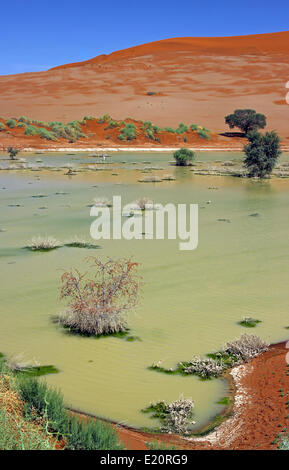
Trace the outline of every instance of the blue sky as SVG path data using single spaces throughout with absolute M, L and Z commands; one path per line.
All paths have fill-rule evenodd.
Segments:
M 190 36 L 227 36 L 282 31 L 288 30 L 289 6 L 288 0 L 267 1 L 269 0 L 216 1 L 185 0 L 181 1 L 161 0 L 146 0 L 142 2 L 127 0 L 57 0 L 44 1 L 34 0 L 1 1 L 0 13 L 1 17 L 0 74 L 7 74 L 43 70 L 61 64 L 89 59 L 103 53 L 107 54 L 113 51 L 144 43 L 171 37 Z

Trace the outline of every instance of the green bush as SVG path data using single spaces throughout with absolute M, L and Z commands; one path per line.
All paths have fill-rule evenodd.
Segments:
M 166 127 L 163 129 L 167 132 L 172 133 L 176 133 L 176 130 L 170 127 Z
M 16 126 L 16 122 L 15 120 L 11 118 L 12 119 L 8 119 L 6 122 L 6 125 L 10 128 L 15 128 Z
M 194 152 L 186 148 L 182 148 L 180 149 L 174 153 L 174 157 L 176 161 L 176 165 L 179 166 L 185 166 L 189 164 L 189 162 L 193 161 L 193 160 L 195 156 Z
M 193 131 L 195 131 L 199 130 L 199 126 L 196 124 L 191 124 L 190 127 Z
M 197 131 L 199 137 L 206 139 L 210 139 L 210 135 L 208 133 L 205 129 L 201 129 Z
M 247 134 L 249 144 L 244 146 L 244 151 L 246 155 L 244 162 L 244 164 L 248 171 L 248 176 L 262 178 L 271 174 L 281 153 L 280 146 L 280 138 L 275 131 L 267 132 L 264 135 L 257 131 L 252 131 Z
M 124 128 L 121 129 L 121 132 L 119 136 L 117 137 L 121 140 L 132 140 L 136 138 L 136 126 L 133 124 L 129 124 L 131 123 L 127 124 L 126 124 Z
M 0 132 L 6 130 L 6 126 L 1 122 L 0 123 Z
M 32 125 L 27 125 L 25 129 L 25 130 L 24 134 L 30 136 L 38 135 L 39 133 L 39 129 L 36 127 Z
M 179 135 L 184 133 L 187 132 L 188 128 L 188 126 L 186 124 L 182 123 L 181 122 L 176 130 L 176 133 L 179 134 Z

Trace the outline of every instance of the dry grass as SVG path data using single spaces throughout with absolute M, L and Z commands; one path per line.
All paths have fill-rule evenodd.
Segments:
M 43 251 L 47 251 L 55 249 L 63 245 L 58 240 L 51 236 L 36 236 L 38 237 L 33 237 L 32 239 L 27 246 L 27 247 L 33 251 L 38 251 L 36 250 Z

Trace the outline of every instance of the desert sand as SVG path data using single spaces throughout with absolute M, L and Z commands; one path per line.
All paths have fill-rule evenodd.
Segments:
M 85 115 L 99 116 L 108 113 L 116 119 L 123 119 L 129 116 L 136 119 L 149 120 L 160 126 L 176 126 L 181 122 L 202 124 L 217 133 L 227 131 L 223 117 L 237 108 L 253 108 L 269 117 L 267 129 L 276 129 L 280 134 L 285 144 L 289 142 L 288 121 L 289 107 L 285 99 L 288 90 L 285 86 L 289 79 L 289 32 L 222 38 L 196 38 L 192 37 L 167 39 L 99 56 L 87 61 L 59 66 L 44 72 L 18 74 L 0 77 L 0 95 L 1 115 L 6 118 L 14 116 L 26 115 L 35 119 L 67 121 L 81 118 Z

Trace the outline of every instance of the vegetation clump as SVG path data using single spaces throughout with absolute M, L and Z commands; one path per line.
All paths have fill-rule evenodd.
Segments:
M 19 149 L 17 149 L 13 147 L 9 146 L 11 147 L 8 147 L 7 151 L 11 160 L 15 160 L 18 153 L 19 153 Z
M 49 251 L 60 247 L 62 245 L 61 244 L 58 240 L 53 237 L 49 236 L 44 237 L 40 236 L 36 236 L 38 237 L 33 237 L 31 241 L 27 246 L 30 250 L 35 251 Z
M 192 426 L 196 423 L 193 421 L 194 411 L 194 403 L 191 398 L 187 399 L 181 395 L 179 399 L 173 402 L 169 403 L 162 401 L 157 402 L 150 405 L 150 406 L 143 410 L 143 412 L 148 413 L 152 413 L 152 419 L 159 419 L 161 426 L 161 432 L 174 433 L 185 435 L 190 434 Z
M 129 141 L 135 139 L 136 139 L 136 127 L 134 124 L 130 123 L 124 125 L 126 126 L 122 128 L 120 133 L 118 137 L 120 140 L 124 140 Z
M 244 162 L 244 164 L 248 171 L 248 175 L 251 177 L 256 177 L 263 178 L 266 176 L 271 174 L 281 153 L 280 146 L 280 138 L 275 131 L 265 133 L 264 135 L 256 131 L 252 131 L 247 136 L 250 144 L 244 146 L 244 151 L 246 155 Z
M 194 160 L 195 156 L 194 152 L 186 148 L 182 148 L 174 152 L 174 156 L 176 163 L 177 166 L 186 166 L 188 165 Z
M 193 360 L 187 363 L 182 364 L 181 362 L 178 367 L 182 367 L 183 372 L 188 375 L 192 374 L 197 375 L 201 377 L 206 379 L 212 377 L 217 377 L 221 375 L 227 368 L 227 364 L 223 360 L 217 361 L 209 357 L 205 358 L 201 358 L 196 356 Z
M 71 330 L 81 334 L 97 336 L 123 332 L 127 332 L 126 317 L 126 312 L 133 309 L 137 305 L 139 287 L 140 283 L 137 270 L 139 264 L 128 259 L 122 259 L 116 260 L 108 259 L 103 262 L 95 256 L 87 259 L 93 271 L 93 276 L 88 278 L 88 273 L 82 274 L 77 270 L 71 270 L 64 273 L 61 278 L 61 292 L 60 297 L 69 299 L 67 308 L 60 318 L 60 321 L 63 325 Z
M 167 369 L 161 366 L 161 361 L 149 367 L 149 369 L 168 374 L 196 375 L 204 379 L 208 379 L 212 377 L 219 377 L 228 369 L 236 365 L 239 365 L 255 357 L 264 352 L 268 349 L 269 345 L 256 335 L 251 335 L 243 334 L 240 339 L 229 342 L 222 348 L 222 350 L 215 353 L 210 353 L 204 358 L 195 356 L 191 361 L 183 361 L 178 363 L 175 369 Z
M 238 323 L 242 326 L 249 328 L 255 327 L 257 324 L 261 323 L 261 320 L 255 319 L 251 317 L 245 317 Z

